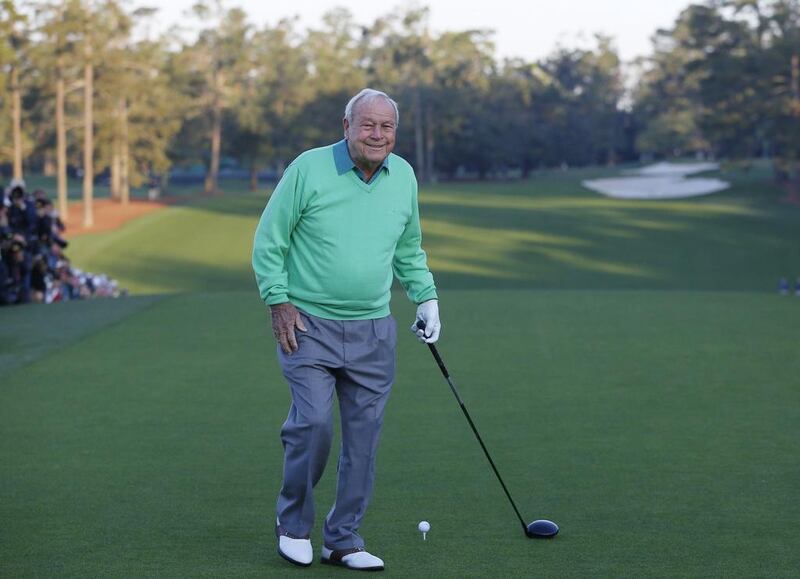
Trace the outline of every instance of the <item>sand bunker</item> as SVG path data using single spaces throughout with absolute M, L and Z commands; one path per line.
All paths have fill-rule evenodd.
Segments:
M 673 164 L 664 162 L 625 172 L 628 176 L 612 178 L 588 180 L 582 182 L 583 186 L 610 197 L 628 199 L 662 199 L 683 198 L 711 194 L 728 188 L 730 184 L 719 179 L 705 178 L 685 179 L 689 175 L 718 169 L 718 165 L 714 163 Z

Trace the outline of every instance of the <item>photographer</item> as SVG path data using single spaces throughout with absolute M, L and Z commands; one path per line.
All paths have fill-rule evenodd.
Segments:
M 30 286 L 31 262 L 30 257 L 26 252 L 26 243 L 22 235 L 16 234 L 3 244 L 2 255 L 6 276 L 4 292 L 5 303 L 11 304 L 28 303 L 30 296 Z
M 49 252 L 51 247 L 56 243 L 62 250 L 68 246 L 68 242 L 60 236 L 60 232 L 64 229 L 57 214 L 52 203 L 48 198 L 36 198 L 35 205 L 37 218 L 36 229 L 39 246 L 43 254 Z
M 10 283 L 9 271 L 6 265 L 4 257 L 7 251 L 10 247 L 12 236 L 11 230 L 8 221 L 8 208 L 5 204 L 5 196 L 0 202 L 0 305 L 8 304 L 7 291 L 7 287 Z
M 26 192 L 24 182 L 18 181 L 12 181 L 7 194 L 11 203 L 8 219 L 12 232 L 23 236 L 26 242 L 36 237 L 36 231 L 37 221 L 36 208 L 32 198 L 29 197 Z
M 63 251 L 69 244 L 62 236 L 65 228 L 52 202 L 43 190 L 36 190 L 33 195 L 26 194 L 24 181 L 12 181 L 9 187 L 0 191 L 0 305 L 33 303 L 49 303 L 97 297 L 117 297 L 127 295 L 127 290 L 119 287 L 116 281 L 103 274 L 95 275 L 72 268 L 69 260 Z

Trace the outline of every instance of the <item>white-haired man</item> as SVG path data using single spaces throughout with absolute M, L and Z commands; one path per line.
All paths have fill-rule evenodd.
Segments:
M 296 565 L 311 565 L 313 553 L 309 535 L 314 523 L 313 488 L 321 477 L 331 448 L 333 393 L 338 396 L 341 419 L 342 441 L 335 503 L 325 519 L 321 562 L 362 570 L 383 570 L 385 562 L 366 551 L 358 530 L 372 494 L 376 453 L 386 403 L 395 375 L 396 326 L 389 309 L 390 289 L 394 275 L 418 307 L 413 330 L 421 341 L 434 343 L 440 334 L 437 292 L 421 246 L 416 180 L 411 166 L 393 152 L 399 119 L 397 104 L 383 92 L 365 88 L 348 102 L 343 121 L 344 139 L 335 144 L 304 152 L 290 164 L 269 200 L 256 230 L 252 261 L 261 297 L 270 308 L 279 361 L 290 388 L 292 403 L 281 433 L 284 450 L 283 484 L 278 497 L 276 529 L 279 555 Z M 415 329 L 417 319 L 425 321 L 425 331 Z

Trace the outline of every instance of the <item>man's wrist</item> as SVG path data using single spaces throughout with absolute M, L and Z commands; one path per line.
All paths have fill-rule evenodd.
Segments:
M 270 309 L 280 309 L 286 306 L 291 304 L 291 302 L 287 300 L 287 301 L 271 304 L 269 305 Z

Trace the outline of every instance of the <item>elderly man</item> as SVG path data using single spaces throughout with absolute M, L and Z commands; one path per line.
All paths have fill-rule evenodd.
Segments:
M 298 566 L 309 566 L 314 558 L 309 534 L 314 522 L 313 488 L 322 476 L 331 445 L 333 393 L 337 393 L 341 418 L 342 441 L 335 503 L 325 519 L 321 562 L 361 570 L 382 570 L 385 562 L 366 551 L 358 530 L 372 494 L 376 455 L 385 406 L 395 375 L 396 324 L 389 309 L 391 283 L 395 275 L 418 308 L 412 330 L 421 341 L 432 343 L 439 339 L 440 327 L 436 289 L 421 244 L 416 181 L 411 165 L 393 153 L 399 118 L 397 104 L 383 92 L 365 88 L 347 103 L 343 120 L 344 140 L 303 153 L 289 165 L 263 212 L 254 240 L 253 265 L 261 297 L 270 308 L 279 361 L 293 400 L 280 434 L 284 447 L 283 483 L 277 501 L 278 554 Z M 425 321 L 425 331 L 417 330 L 416 320 Z

